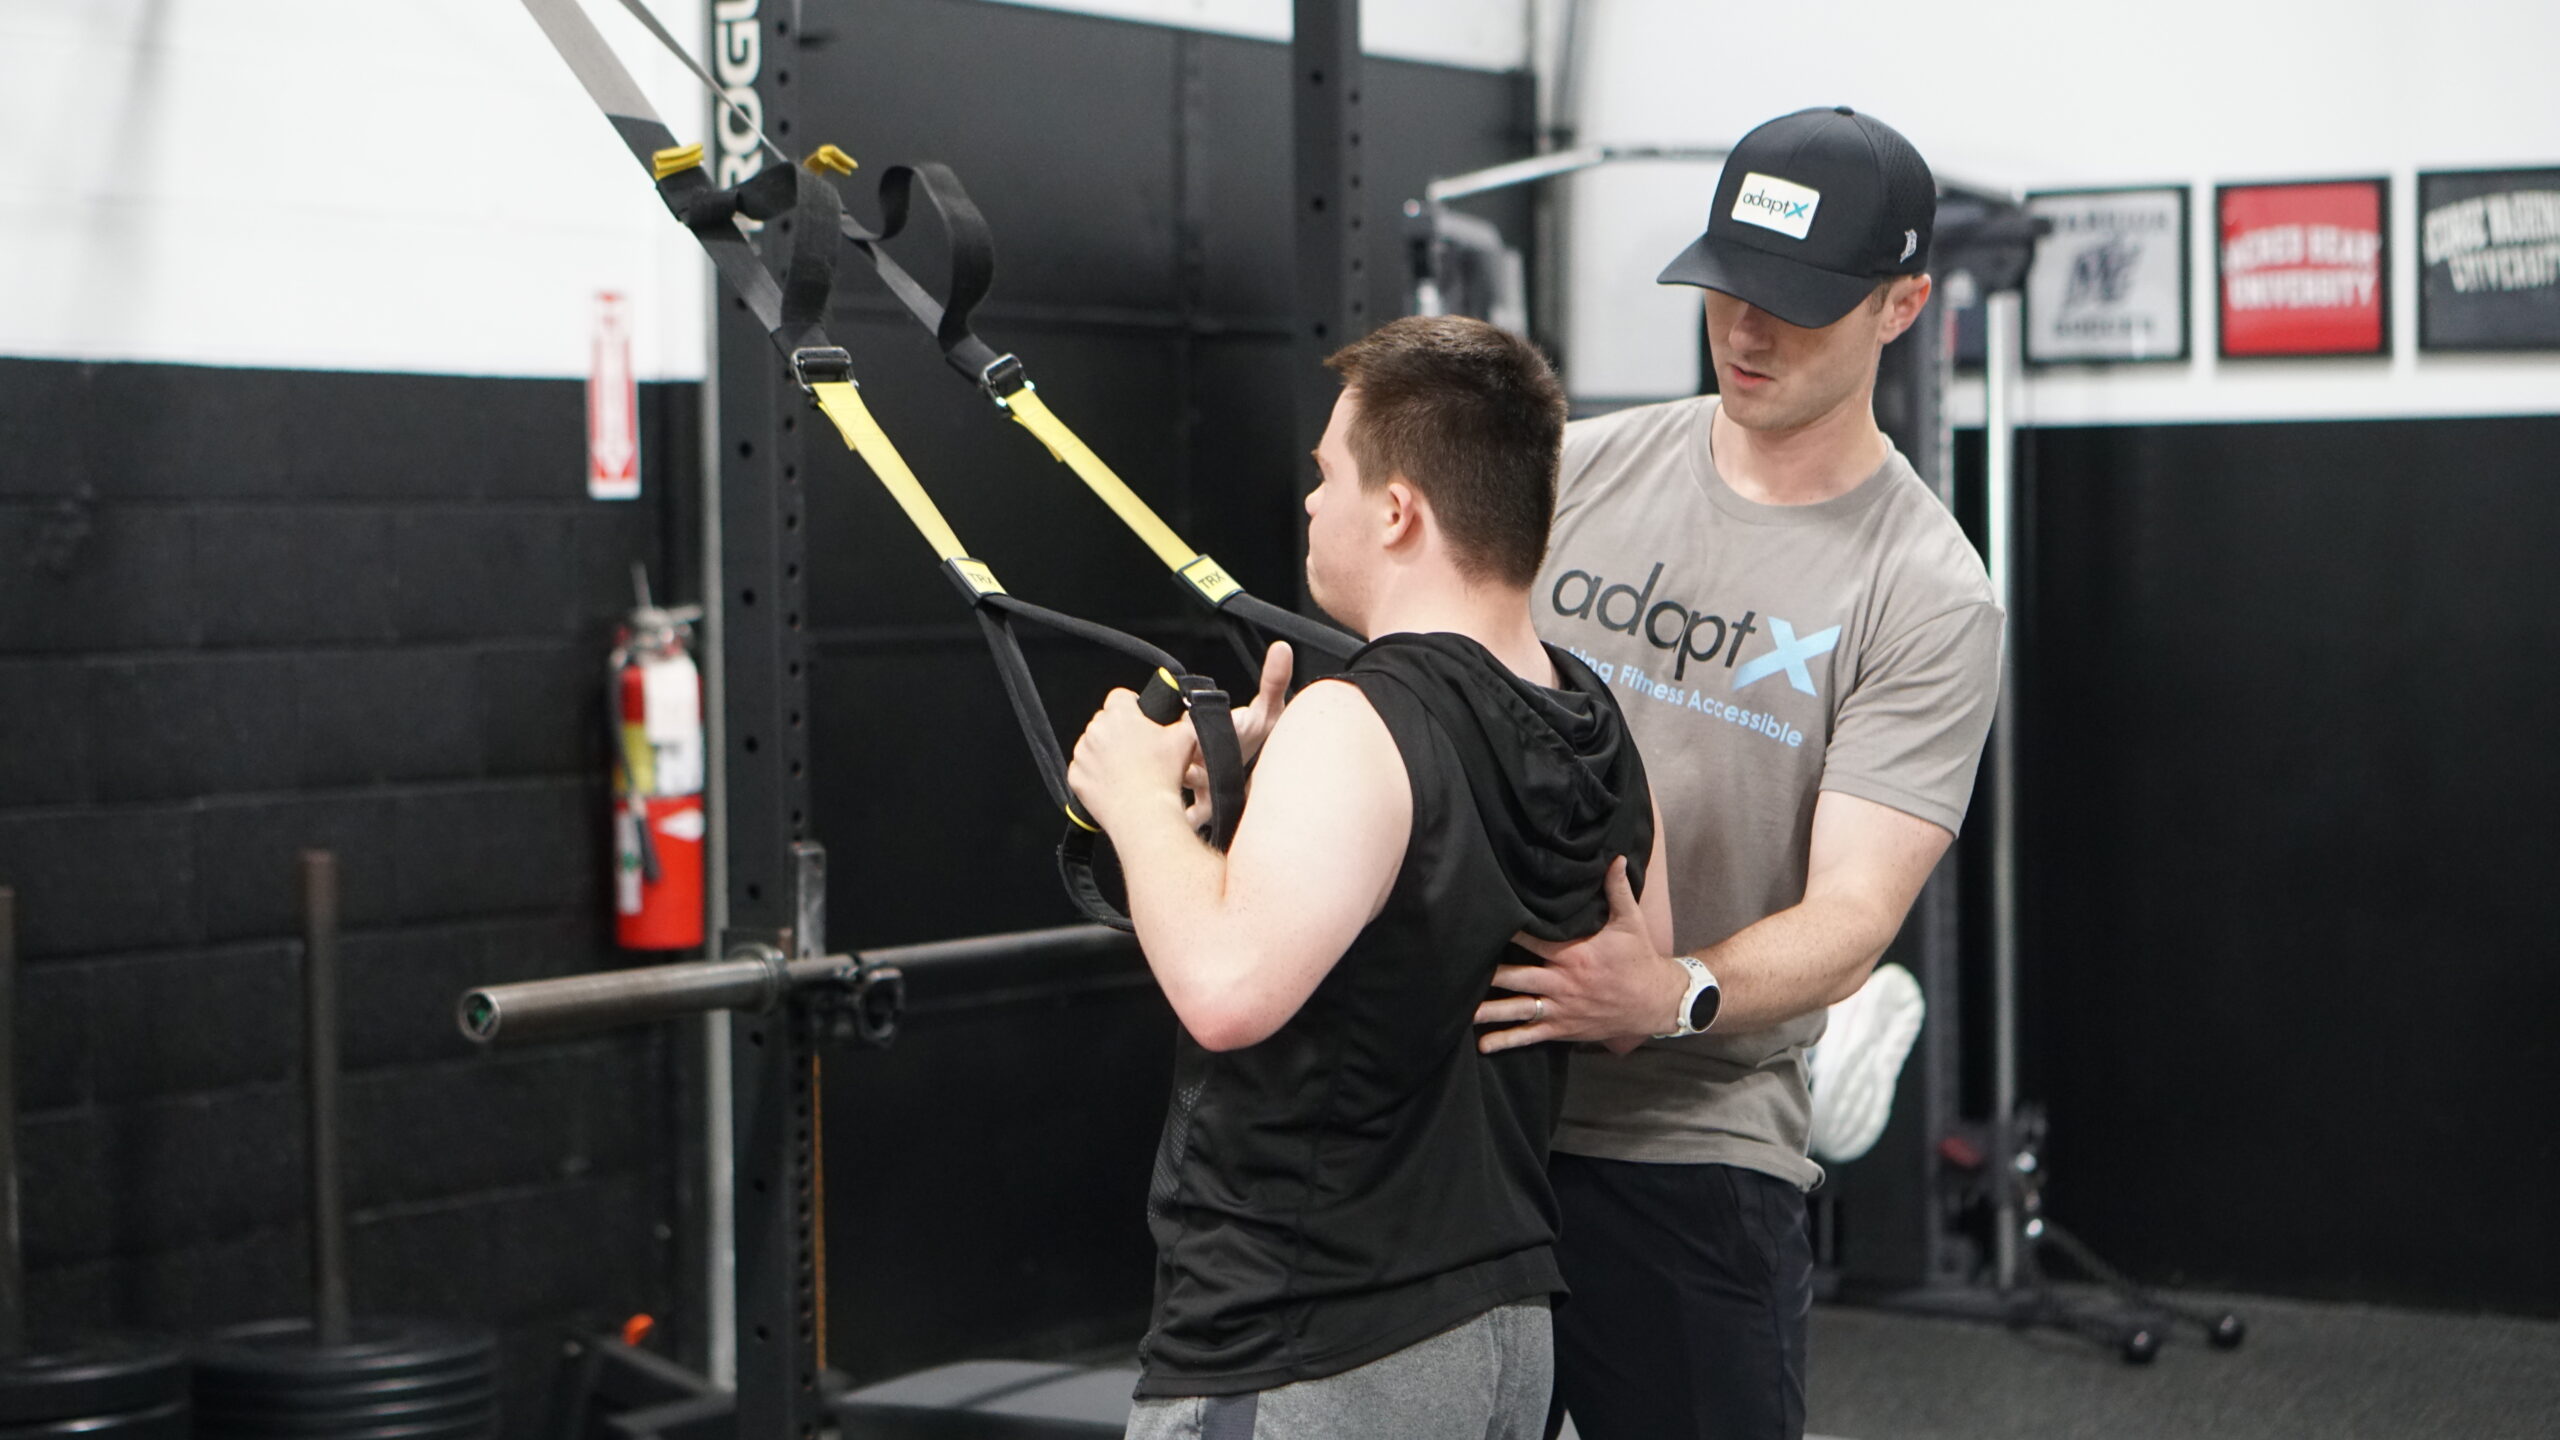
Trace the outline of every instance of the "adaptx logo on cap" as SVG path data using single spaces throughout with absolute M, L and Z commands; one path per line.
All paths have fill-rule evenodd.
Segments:
M 1757 126 L 1735 144 L 1717 180 L 1706 231 L 1659 274 L 1662 283 L 1695 285 L 1736 298 L 1794 326 L 1817 329 L 1837 322 L 1875 293 L 1881 279 L 1924 273 L 1936 210 L 1936 185 L 1924 160 L 1899 132 L 1846 106 L 1801 110 Z
M 1745 176 L 1731 214 L 1732 219 L 1766 228 L 1802 241 L 1808 235 L 1822 195 L 1817 190 L 1754 171 Z

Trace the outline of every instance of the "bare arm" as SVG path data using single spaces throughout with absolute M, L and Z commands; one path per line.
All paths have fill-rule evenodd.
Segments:
M 1946 829 L 1889 807 L 1839 792 L 1825 791 L 1815 804 L 1805 895 L 1800 902 L 1695 953 L 1715 973 L 1724 995 L 1713 1030 L 1738 1033 L 1762 1029 L 1828 1006 L 1854 993 L 1900 928 L 1903 917 L 1953 836 Z M 1543 966 L 1501 967 L 1495 974 L 1496 986 L 1545 1001 L 1542 1021 L 1487 1032 L 1479 1042 L 1488 1051 L 1548 1040 L 1628 1041 L 1669 1029 L 1687 977 L 1665 946 L 1652 946 L 1638 915 L 1621 916 L 1623 885 L 1613 892 L 1613 920 L 1589 939 L 1558 944 L 1520 936 L 1518 943 L 1547 960 Z M 1479 1007 L 1479 1023 L 1523 1020 L 1536 1008 L 1520 1000 L 1496 999 Z
M 1192 750 L 1187 725 L 1156 726 L 1137 712 L 1133 694 L 1115 690 L 1078 743 L 1068 782 L 1113 840 L 1127 881 L 1130 913 L 1151 968 L 1184 1027 L 1205 1049 L 1224 1050 L 1258 1043 L 1294 1015 L 1386 900 L 1402 862 L 1411 824 L 1410 785 L 1391 735 L 1356 686 L 1328 682 L 1308 687 L 1272 726 L 1255 775 L 1250 804 L 1225 855 L 1200 841 L 1183 813 L 1179 784 Z
M 1658 950 L 1668 953 L 1675 945 L 1675 931 L 1671 908 L 1666 832 L 1658 800 L 1649 795 L 1653 816 L 1653 832 L 1646 873 L 1646 886 L 1640 902 L 1640 909 L 1650 938 Z

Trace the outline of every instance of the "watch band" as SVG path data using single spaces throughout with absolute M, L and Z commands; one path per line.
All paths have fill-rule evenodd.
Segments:
M 1701 995 L 1705 992 L 1721 989 L 1709 968 L 1694 956 L 1673 956 L 1688 973 L 1688 983 L 1680 999 L 1674 1019 L 1674 1028 L 1655 1034 L 1654 1038 L 1677 1038 L 1704 1032 L 1714 1022 L 1712 1009 L 1706 1026 L 1696 1026 L 1691 1023 Z

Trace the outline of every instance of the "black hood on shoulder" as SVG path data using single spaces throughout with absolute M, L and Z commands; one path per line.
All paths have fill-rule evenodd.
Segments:
M 1522 928 L 1544 939 L 1574 939 L 1596 931 L 1607 920 L 1606 872 L 1619 854 L 1628 857 L 1630 880 L 1640 894 L 1653 839 L 1653 812 L 1642 763 L 1618 706 L 1587 667 L 1568 653 L 1546 646 L 1562 687 L 1551 689 L 1517 678 L 1476 641 L 1451 633 L 1396 633 L 1375 640 L 1353 656 L 1349 669 L 1394 679 L 1417 698 L 1455 748 L 1496 856 L 1531 921 Z

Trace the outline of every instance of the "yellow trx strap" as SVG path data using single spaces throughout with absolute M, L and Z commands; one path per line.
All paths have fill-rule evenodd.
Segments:
M 1243 588 L 1211 558 L 1190 548 L 1122 481 L 1110 467 L 1048 408 L 1028 383 L 996 401 L 1014 420 L 1041 440 L 1054 457 L 1069 467 L 1167 567 L 1174 570 L 1214 606 Z
M 857 386 L 851 380 L 816 380 L 806 388 L 849 447 L 861 457 L 939 556 L 959 570 L 980 594 L 1005 592 L 986 565 L 968 556 L 955 533 L 860 397 Z

